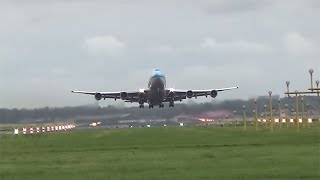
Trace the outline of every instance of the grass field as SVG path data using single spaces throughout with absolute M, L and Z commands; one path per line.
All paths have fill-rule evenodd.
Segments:
M 316 127 L 301 129 L 298 134 L 295 129 L 276 129 L 273 134 L 266 131 L 257 132 L 253 129 L 249 128 L 245 131 L 238 127 L 184 127 L 180 128 L 168 127 L 162 128 L 141 128 L 123 129 L 87 130 L 26 136 L 0 135 L 0 179 L 47 179 L 140 179 L 255 179 L 320 179 L 320 128 Z

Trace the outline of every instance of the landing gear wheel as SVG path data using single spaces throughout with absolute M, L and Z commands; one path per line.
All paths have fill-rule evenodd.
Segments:
M 164 108 L 164 104 L 160 104 L 159 107 L 160 108 Z
M 149 104 L 149 109 L 154 107 L 153 106 L 152 104 Z
M 139 107 L 140 108 L 144 108 L 144 104 L 140 104 Z

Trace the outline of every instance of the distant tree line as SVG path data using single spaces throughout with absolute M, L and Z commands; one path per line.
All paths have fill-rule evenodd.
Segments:
M 64 121 L 65 120 L 83 116 L 111 115 L 120 114 L 129 114 L 133 117 L 138 118 L 149 118 L 170 119 L 182 114 L 191 115 L 196 115 L 204 112 L 216 110 L 228 110 L 234 112 L 240 116 L 243 112 L 243 105 L 247 106 L 246 107 L 247 116 L 252 116 L 254 107 L 254 99 L 247 100 L 228 100 L 220 102 L 213 101 L 210 103 L 190 104 L 180 103 L 182 104 L 177 103 L 174 108 L 161 108 L 147 109 L 149 108 L 142 109 L 135 107 L 117 108 L 113 106 L 103 107 L 92 107 L 83 106 L 75 107 L 49 108 L 49 107 L 33 109 L 0 109 L 0 123 L 24 123 L 41 121 L 41 123 L 46 122 Z M 267 105 L 267 111 L 269 111 L 269 98 L 260 98 L 256 100 L 259 114 L 264 112 L 265 108 L 264 106 Z M 284 109 L 286 104 L 288 104 L 288 110 L 295 109 L 295 97 L 287 98 L 281 98 L 281 108 Z M 320 106 L 320 102 L 318 97 L 309 96 L 305 98 L 319 109 Z M 272 99 L 274 109 L 277 113 L 279 108 L 278 99 Z M 299 98 L 299 105 L 301 110 L 301 101 Z M 308 109 L 312 109 L 310 105 Z

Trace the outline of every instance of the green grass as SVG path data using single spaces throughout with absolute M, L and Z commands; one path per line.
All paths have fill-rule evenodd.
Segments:
M 320 179 L 320 128 L 316 127 L 300 129 L 298 134 L 295 129 L 275 129 L 273 134 L 267 131 L 256 132 L 251 128 L 245 131 L 238 127 L 185 127 L 181 128 L 165 127 L 160 128 L 148 128 L 88 130 L 58 133 L 53 133 L 30 136 L 24 136 L 0 135 L 0 179 L 49 179 L 142 179 L 235 179 Z

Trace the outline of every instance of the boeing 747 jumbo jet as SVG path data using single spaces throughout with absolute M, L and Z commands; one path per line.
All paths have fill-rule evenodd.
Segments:
M 116 99 L 121 99 L 127 102 L 138 102 L 140 108 L 144 108 L 144 104 L 147 103 L 149 106 L 149 108 L 153 108 L 155 106 L 159 106 L 159 108 L 164 108 L 164 102 L 168 102 L 170 107 L 174 107 L 174 101 L 180 101 L 180 103 L 183 99 L 190 98 L 196 98 L 200 96 L 210 96 L 214 99 L 218 94 L 218 92 L 235 89 L 239 87 L 233 87 L 217 89 L 205 90 L 179 90 L 172 88 L 166 88 L 166 79 L 164 74 L 158 69 L 156 69 L 150 78 L 147 89 L 141 89 L 137 91 L 131 91 L 109 92 L 98 92 L 76 91 L 70 91 L 73 93 L 77 93 L 84 94 L 93 95 L 96 100 L 107 99 L 105 98 L 113 99 L 118 100 Z

